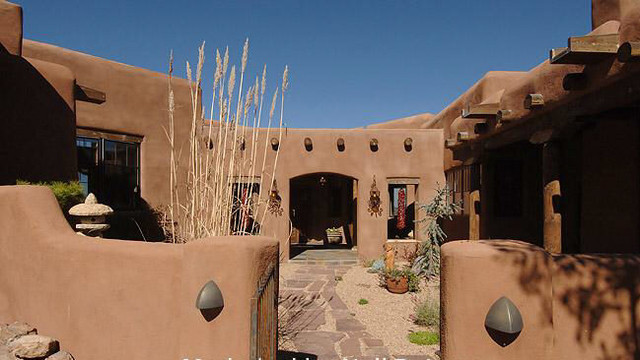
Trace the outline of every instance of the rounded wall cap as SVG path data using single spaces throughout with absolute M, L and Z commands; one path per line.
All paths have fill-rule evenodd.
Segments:
M 97 203 L 97 199 L 93 193 L 90 193 L 85 199 L 84 203 L 78 204 L 74 206 L 69 210 L 69 214 L 73 216 L 104 216 L 112 214 L 114 212 L 112 208 L 106 205 Z

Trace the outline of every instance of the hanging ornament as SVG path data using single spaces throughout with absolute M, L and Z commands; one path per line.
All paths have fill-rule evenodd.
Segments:
M 368 211 L 371 216 L 378 216 L 382 215 L 382 211 L 380 192 L 376 185 L 376 180 L 374 175 L 372 184 L 370 192 L 370 198 L 368 202 Z
M 396 226 L 400 231 L 406 227 L 406 192 L 405 188 L 401 188 L 398 190 L 398 194 L 397 217 L 397 222 Z
M 275 181 L 274 179 L 272 188 L 270 191 L 268 202 L 268 209 L 271 214 L 276 216 L 280 216 L 283 214 L 283 210 L 281 206 L 282 201 L 278 191 L 276 179 Z

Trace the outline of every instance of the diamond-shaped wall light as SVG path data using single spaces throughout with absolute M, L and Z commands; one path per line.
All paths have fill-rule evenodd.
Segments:
M 485 319 L 485 327 L 490 337 L 500 346 L 505 347 L 514 342 L 523 329 L 523 320 L 519 310 L 511 300 L 503 296 L 493 303 L 488 312 Z
M 196 301 L 196 308 L 200 310 L 202 314 L 207 321 L 211 321 L 221 313 L 224 307 L 224 300 L 220 289 L 214 281 L 210 280 L 203 286 L 198 295 Z

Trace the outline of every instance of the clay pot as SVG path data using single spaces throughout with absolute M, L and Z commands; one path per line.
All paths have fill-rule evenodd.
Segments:
M 340 244 L 342 241 L 342 236 L 339 234 L 334 235 L 332 234 L 327 234 L 327 239 L 329 244 Z
M 394 278 L 388 277 L 386 278 L 386 282 L 387 288 L 391 293 L 402 294 L 407 292 L 409 288 L 408 283 L 408 277 L 406 276 L 401 276 L 403 277 Z

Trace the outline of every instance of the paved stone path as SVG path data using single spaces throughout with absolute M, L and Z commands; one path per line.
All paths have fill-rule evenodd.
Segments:
M 429 356 L 405 356 L 397 355 L 392 357 L 382 340 L 373 337 L 361 322 L 355 318 L 337 294 L 335 288 L 337 283 L 350 267 L 343 265 L 306 265 L 289 263 L 282 265 L 280 284 L 280 326 L 285 334 L 281 339 L 284 343 L 284 348 L 291 348 L 292 344 L 298 352 L 296 359 L 306 360 L 304 354 L 316 355 L 318 360 L 381 360 L 385 359 L 428 360 Z M 314 360 L 311 355 L 308 360 Z

